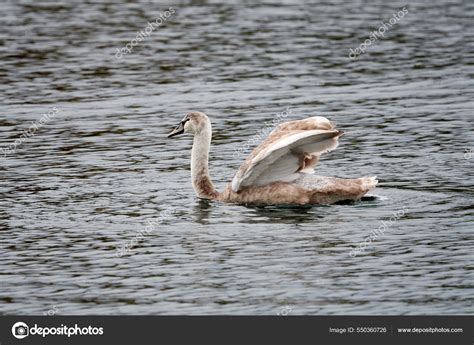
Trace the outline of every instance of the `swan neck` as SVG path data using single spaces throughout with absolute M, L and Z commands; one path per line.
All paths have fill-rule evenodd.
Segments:
M 193 187 L 198 197 L 209 199 L 217 199 L 218 194 L 209 175 L 208 163 L 210 146 L 212 134 L 212 130 L 209 128 L 208 130 L 204 130 L 199 133 L 195 134 L 193 144 L 191 158 L 191 171 Z

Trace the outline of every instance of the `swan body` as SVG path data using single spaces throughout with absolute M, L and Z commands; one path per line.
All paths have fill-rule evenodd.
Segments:
M 314 175 L 314 167 L 319 161 L 320 155 L 335 149 L 343 132 L 336 129 L 333 123 L 323 117 L 312 117 L 300 120 L 286 122 L 278 125 L 258 147 L 254 149 L 238 170 L 233 179 L 225 188 L 223 192 L 218 192 L 215 188 L 209 175 L 208 162 L 212 131 L 211 123 L 207 115 L 201 112 L 189 112 L 167 137 L 172 137 L 184 133 L 190 133 L 194 135 L 191 157 L 191 174 L 193 187 L 198 197 L 236 203 L 285 204 L 330 204 L 344 200 L 357 200 L 377 185 L 377 177 L 364 177 L 353 179 L 346 179 Z

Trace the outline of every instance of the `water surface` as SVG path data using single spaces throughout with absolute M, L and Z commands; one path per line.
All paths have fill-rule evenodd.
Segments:
M 406 3 L 383 1 L 262 4 L 219 4 L 212 2 L 167 3 L 149 2 L 3 2 L 0 23 L 0 148 L 8 147 L 34 122 L 56 106 L 58 114 L 13 152 L 0 160 L 0 314 L 42 314 L 54 308 L 60 314 L 276 314 L 289 305 L 292 314 L 472 314 L 473 310 L 473 138 L 474 42 L 471 29 L 474 6 L 470 1 L 437 1 L 409 3 L 407 15 L 355 60 L 348 59 L 349 49 L 356 48 Z M 234 153 L 286 108 L 291 110 L 288 120 L 320 115 L 327 117 L 346 132 L 338 149 L 324 156 L 317 168 L 319 174 L 346 177 L 379 175 L 380 186 L 361 202 L 327 206 L 303 207 L 246 206 L 199 200 L 193 194 L 190 178 L 191 137 L 165 138 L 167 134 L 189 110 L 205 111 L 211 118 L 214 132 L 210 158 L 211 176 L 221 190 L 245 158 Z M 122 48 L 171 5 L 177 12 L 122 59 L 115 58 L 116 48 Z M 408 210 L 387 231 L 356 257 L 350 251 L 400 209 Z M 130 242 L 152 219 L 163 222 L 123 257 L 116 257 L 117 249 Z

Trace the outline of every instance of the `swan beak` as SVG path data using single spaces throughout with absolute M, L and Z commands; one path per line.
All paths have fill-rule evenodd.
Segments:
M 168 138 L 184 133 L 184 125 L 182 121 L 174 130 L 167 135 Z

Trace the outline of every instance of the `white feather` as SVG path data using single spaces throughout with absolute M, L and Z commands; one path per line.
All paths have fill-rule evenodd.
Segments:
M 301 157 L 305 152 L 310 154 L 319 155 L 329 151 L 337 147 L 337 136 L 341 133 L 336 130 L 309 130 L 284 136 L 257 154 L 251 161 L 247 168 L 243 168 L 239 169 L 232 182 L 232 189 L 235 193 L 243 187 L 250 186 L 262 186 L 272 182 L 281 181 L 289 182 L 294 180 L 300 176 L 296 173 L 299 167 Z M 307 171 L 312 169 L 308 168 Z

